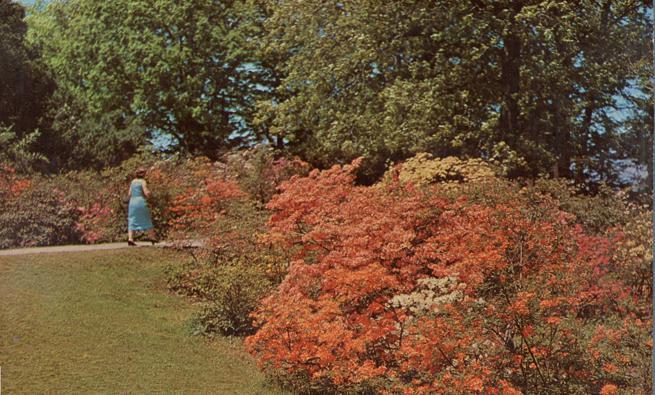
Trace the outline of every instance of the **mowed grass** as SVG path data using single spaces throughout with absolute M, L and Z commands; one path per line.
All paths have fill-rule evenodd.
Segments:
M 186 299 L 167 293 L 163 268 L 180 257 L 168 252 L 153 248 L 137 248 L 126 250 L 47 254 L 0 257 L 0 361 L 3 393 L 189 393 L 234 394 L 274 394 L 282 392 L 269 386 L 249 355 L 245 354 L 240 340 L 220 339 L 210 341 L 191 334 L 188 322 L 195 308 Z

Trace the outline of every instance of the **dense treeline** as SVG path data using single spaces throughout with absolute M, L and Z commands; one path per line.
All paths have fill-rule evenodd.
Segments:
M 621 147 L 630 134 L 613 116 L 621 104 L 633 109 L 631 93 L 646 75 L 648 30 L 645 11 L 640 2 L 620 1 L 474 1 L 402 1 L 389 4 L 366 0 L 344 3 L 305 1 L 301 5 L 291 2 L 276 2 L 271 8 L 270 32 L 267 37 L 273 48 L 290 55 L 282 65 L 285 72 L 284 87 L 291 87 L 293 93 L 273 110 L 275 125 L 299 142 L 306 157 L 323 163 L 332 157 L 350 159 L 366 151 L 372 164 L 381 167 L 385 160 L 406 157 L 420 150 L 444 156 L 448 154 L 494 158 L 506 163 L 514 174 L 533 176 L 541 172 L 586 179 L 595 174 L 614 181 L 611 160 L 627 155 Z
M 25 18 L 25 9 L 14 1 L 0 1 L 2 63 L 0 124 L 12 127 L 13 145 L 38 127 L 41 135 L 30 148 L 48 158 L 50 171 L 116 165 L 153 140 L 158 148 L 217 157 L 223 149 L 264 141 L 297 154 L 314 165 L 324 167 L 365 156 L 360 174 L 373 181 L 389 165 L 424 151 L 437 156 L 480 157 L 504 165 L 508 175 L 533 177 L 544 174 L 575 179 L 579 183 L 622 183 L 623 165 L 645 164 L 650 153 L 652 115 L 649 80 L 650 29 L 648 4 L 636 0 L 566 1 L 396 1 L 391 3 L 363 0 L 346 2 L 322 1 L 240 0 L 224 1 L 120 0 L 109 2 L 74 0 L 37 3 Z
M 38 134 L 37 130 L 42 124 L 40 120 L 47 110 L 47 100 L 54 88 L 53 82 L 48 76 L 37 51 L 26 43 L 27 25 L 24 20 L 26 12 L 22 6 L 9 0 L 0 0 L 0 162 L 10 161 L 22 170 L 29 170 L 31 164 L 42 162 L 43 157 L 34 153 L 34 144 Z

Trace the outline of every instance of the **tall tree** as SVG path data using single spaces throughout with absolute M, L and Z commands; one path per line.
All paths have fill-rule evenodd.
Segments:
M 444 0 L 396 1 L 384 4 L 373 0 L 336 1 L 320 0 L 295 1 L 267 0 L 272 13 L 267 22 L 267 47 L 278 52 L 285 75 L 278 88 L 278 97 L 260 106 L 261 116 L 270 120 L 272 132 L 284 137 L 290 147 L 318 165 L 349 161 L 358 155 L 366 155 L 371 176 L 379 173 L 388 159 L 394 161 L 423 150 L 438 155 L 478 156 L 504 162 L 511 174 L 527 176 L 549 173 L 557 176 L 578 177 L 579 181 L 600 180 L 617 181 L 615 161 L 626 154 L 618 151 L 626 127 L 615 114 L 624 111 L 622 97 L 633 85 L 638 73 L 635 66 L 647 55 L 649 25 L 644 23 L 648 11 L 643 2 L 634 0 L 571 1 L 501 1 L 481 0 L 466 2 Z
M 19 137 L 31 134 L 39 125 L 39 121 L 45 110 L 47 101 L 53 87 L 51 82 L 47 77 L 38 61 L 38 52 L 26 43 L 27 25 L 24 20 L 25 16 L 25 10 L 23 6 L 11 0 L 0 0 L 0 125 L 9 128 Z
M 45 59 L 59 85 L 62 101 L 75 109 L 69 114 L 61 112 L 54 117 L 68 130 L 75 127 L 92 141 L 97 141 L 93 132 L 111 148 L 124 139 L 102 139 L 98 128 L 82 128 L 83 119 L 95 119 L 90 123 L 111 124 L 115 130 L 140 130 L 133 125 L 139 125 L 147 137 L 170 136 L 176 149 L 196 154 L 215 156 L 221 147 L 241 143 L 252 137 L 249 114 L 260 85 L 253 75 L 259 70 L 247 49 L 248 34 L 254 28 L 246 22 L 252 14 L 246 2 L 198 0 L 179 2 L 171 0 L 120 0 L 105 2 L 90 0 L 54 1 L 32 18 L 32 39 L 42 47 Z

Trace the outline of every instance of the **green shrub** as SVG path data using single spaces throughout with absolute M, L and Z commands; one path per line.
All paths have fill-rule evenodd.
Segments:
M 181 237 L 190 236 L 204 239 L 204 247 L 186 251 L 192 253 L 193 259 L 167 270 L 169 288 L 181 294 L 191 297 L 204 303 L 203 310 L 196 316 L 195 325 L 198 333 L 209 335 L 216 333 L 227 335 L 243 335 L 252 333 L 253 329 L 250 314 L 256 307 L 260 299 L 267 295 L 273 287 L 281 282 L 285 274 L 288 260 L 284 252 L 271 246 L 259 239 L 259 235 L 267 230 L 265 225 L 269 214 L 256 200 L 245 198 L 226 200 L 209 194 L 193 192 L 192 196 L 184 199 L 185 205 L 190 208 L 177 220 L 186 225 L 185 217 L 204 219 L 192 226 L 185 225 L 176 235 Z M 196 205 L 194 200 L 205 201 L 203 205 Z M 206 185 L 214 186 L 210 179 Z M 230 184 L 219 184 L 224 187 Z
M 191 259 L 178 265 L 171 265 L 165 269 L 167 280 L 168 288 L 178 294 L 190 297 L 194 299 L 206 301 L 211 299 L 215 292 L 215 285 L 217 281 L 217 273 L 214 266 L 203 263 Z
M 197 333 L 211 336 L 214 332 L 226 335 L 245 335 L 253 332 L 253 324 L 250 314 L 266 294 L 272 290 L 273 284 L 268 277 L 264 267 L 245 263 L 217 266 L 191 260 L 183 264 L 167 267 L 166 272 L 169 289 L 181 294 L 203 302 L 203 308 L 194 319 L 194 326 Z
M 246 150 L 238 151 L 225 155 L 224 160 L 226 173 L 231 177 L 235 178 L 242 190 L 261 203 L 267 203 L 274 194 L 279 184 L 295 175 L 307 175 L 311 166 L 297 158 L 276 157 L 274 150 L 265 146 L 259 146 Z
M 530 189 L 535 192 L 551 196 L 559 202 L 560 209 L 576 216 L 576 221 L 580 224 L 589 232 L 596 234 L 601 233 L 610 228 L 624 224 L 629 221 L 631 216 L 626 209 L 628 205 L 628 195 L 605 186 L 601 186 L 595 195 L 586 194 L 569 180 L 563 179 L 538 179 Z
M 208 302 L 194 320 L 197 332 L 210 335 L 214 333 L 219 333 L 225 335 L 245 335 L 254 333 L 253 320 L 249 314 L 257 307 L 260 300 L 272 290 L 273 286 L 259 266 L 238 265 L 228 265 L 220 266 L 213 271 L 215 276 L 212 284 Z

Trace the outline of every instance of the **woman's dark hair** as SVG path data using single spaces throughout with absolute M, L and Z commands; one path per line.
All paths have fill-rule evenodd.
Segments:
M 147 171 L 145 168 L 141 167 L 136 170 L 135 175 L 138 178 L 142 178 L 146 176 Z

